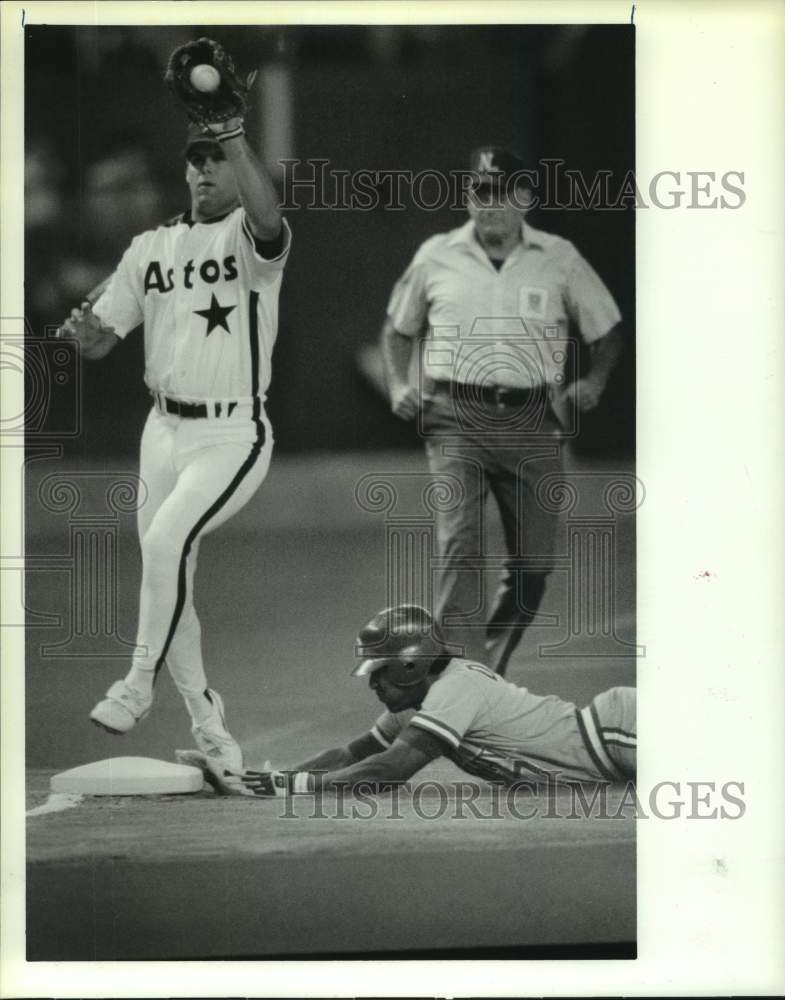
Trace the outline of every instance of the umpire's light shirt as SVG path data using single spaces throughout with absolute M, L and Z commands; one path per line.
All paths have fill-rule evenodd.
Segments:
M 522 239 L 497 270 L 475 236 L 474 223 L 471 219 L 465 225 L 425 241 L 394 288 L 388 307 L 388 317 L 399 334 L 414 337 L 429 329 L 422 356 L 422 374 L 438 381 L 454 381 L 476 385 L 527 388 L 545 383 L 552 387 L 562 385 L 567 354 L 569 320 L 575 323 L 584 341 L 590 344 L 606 335 L 622 318 L 613 298 L 594 270 L 569 241 L 522 224 Z

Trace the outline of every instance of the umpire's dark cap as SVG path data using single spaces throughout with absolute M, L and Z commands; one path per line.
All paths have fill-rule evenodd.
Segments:
M 212 151 L 220 150 L 220 144 L 210 131 L 198 125 L 194 124 L 189 126 L 186 144 L 181 154 L 187 158 L 192 151 L 201 147 L 205 153 Z
M 475 176 L 472 180 L 472 189 L 476 190 L 482 187 L 506 188 L 510 183 L 515 184 L 527 181 L 528 176 L 524 162 L 517 154 L 505 148 L 495 145 L 486 145 L 477 148 L 471 152 L 469 169 Z

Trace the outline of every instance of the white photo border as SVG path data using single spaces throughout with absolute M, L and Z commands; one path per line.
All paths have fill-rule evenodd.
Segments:
M 23 24 L 371 23 L 636 23 L 637 176 L 645 183 L 659 171 L 743 171 L 745 202 L 738 210 L 641 209 L 637 219 L 638 474 L 647 490 L 638 521 L 638 635 L 648 652 L 638 669 L 641 799 L 658 781 L 743 781 L 746 813 L 739 821 L 649 819 L 638 823 L 638 957 L 637 961 L 437 962 L 25 963 L 24 958 L 24 690 L 22 629 L 6 629 L 2 637 L 2 996 L 367 996 L 682 995 L 779 993 L 785 990 L 785 815 L 782 792 L 785 766 L 784 469 L 785 273 L 785 6 L 773 0 L 722 2 L 510 2 L 380 3 L 4 3 L 2 10 L 2 316 L 23 316 Z M 4 551 L 11 551 L 22 522 L 12 448 L 2 448 Z M 21 596 L 3 581 L 3 607 L 15 607 Z M 3 394 L 19 392 L 3 375 Z

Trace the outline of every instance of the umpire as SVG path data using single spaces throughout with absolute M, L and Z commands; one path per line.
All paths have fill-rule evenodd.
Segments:
M 503 675 L 510 657 L 537 612 L 552 567 L 558 514 L 543 496 L 544 477 L 562 469 L 562 418 L 574 407 L 581 413 L 596 408 L 621 351 L 620 312 L 602 280 L 568 240 L 533 228 L 524 220 L 531 201 L 531 175 L 516 154 L 497 146 L 485 146 L 471 153 L 467 223 L 423 242 L 392 292 L 382 333 L 383 353 L 393 412 L 405 420 L 419 415 L 430 471 L 456 486 L 457 502 L 444 504 L 437 516 L 441 579 L 435 610 L 444 638 L 463 646 L 465 656 L 485 662 Z M 490 614 L 483 611 L 484 507 L 490 491 L 499 506 L 507 550 L 501 579 Z M 590 365 L 584 376 L 564 387 L 571 324 L 589 347 Z M 409 378 L 417 344 L 422 346 L 418 380 Z

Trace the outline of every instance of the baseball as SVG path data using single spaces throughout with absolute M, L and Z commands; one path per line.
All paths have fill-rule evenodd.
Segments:
M 191 71 L 190 76 L 190 81 L 194 88 L 201 92 L 209 93 L 217 89 L 220 83 L 220 74 L 212 65 L 204 64 L 196 65 Z

